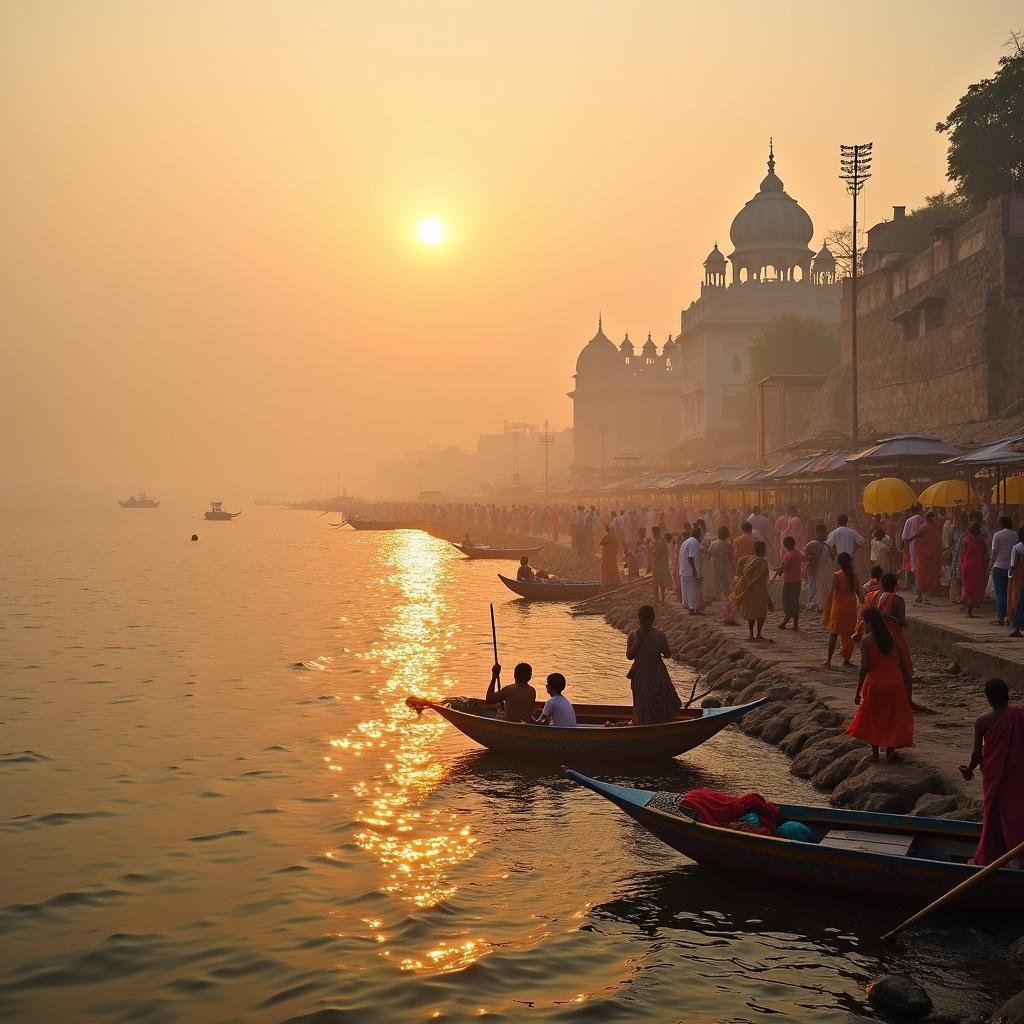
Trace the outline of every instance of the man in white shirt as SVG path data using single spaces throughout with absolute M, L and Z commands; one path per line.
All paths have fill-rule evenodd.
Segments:
M 1012 550 L 1018 542 L 1017 532 L 1013 529 L 1012 519 L 1004 515 L 999 518 L 1000 529 L 993 534 L 991 542 L 991 574 L 995 595 L 997 620 L 995 624 L 1002 626 L 1007 622 L 1007 599 L 1009 574 Z
M 700 543 L 701 533 L 700 527 L 694 526 L 691 534 L 680 547 L 679 556 L 679 571 L 683 603 L 691 615 L 704 614 L 701 608 L 700 585 L 702 581 L 701 566 L 701 547 Z
M 826 543 L 832 550 L 833 558 L 837 558 L 840 553 L 846 553 L 853 557 L 855 551 L 865 543 L 865 538 L 852 528 L 848 526 L 848 514 L 842 513 L 837 518 L 837 527 L 826 537 Z
M 548 675 L 546 688 L 550 698 L 545 703 L 538 721 L 542 724 L 563 728 L 577 728 L 577 722 L 573 706 L 563 694 L 566 684 L 565 676 L 560 673 L 553 673 Z
M 767 542 L 768 537 L 769 521 L 767 517 L 762 514 L 762 510 L 759 506 L 755 506 L 747 520 L 752 525 L 755 538 Z
M 909 551 L 911 566 L 911 572 L 907 580 L 907 589 L 914 589 L 916 572 L 918 568 L 916 546 L 914 539 L 924 526 L 926 521 L 922 513 L 922 505 L 915 502 L 910 508 L 911 513 L 904 525 L 901 537 L 905 547 L 909 545 Z

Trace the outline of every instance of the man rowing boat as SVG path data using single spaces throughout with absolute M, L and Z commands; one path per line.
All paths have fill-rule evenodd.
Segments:
M 527 663 L 520 663 L 515 666 L 513 684 L 502 687 L 500 683 L 501 665 L 496 663 L 492 669 L 492 674 L 485 697 L 485 704 L 499 707 L 498 716 L 509 722 L 531 722 L 536 701 L 536 691 L 529 683 L 532 678 L 532 666 Z

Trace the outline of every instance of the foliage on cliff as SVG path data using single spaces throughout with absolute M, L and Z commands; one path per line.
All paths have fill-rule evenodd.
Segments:
M 750 349 L 750 381 L 755 382 L 767 376 L 777 374 L 826 374 L 838 365 L 840 352 L 838 325 L 827 323 L 817 318 L 793 313 L 783 313 L 767 323 L 752 337 Z

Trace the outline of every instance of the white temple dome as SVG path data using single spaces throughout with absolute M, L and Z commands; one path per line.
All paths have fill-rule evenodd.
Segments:
M 724 255 L 719 248 L 716 242 L 713 248 L 705 260 L 703 266 L 707 269 L 720 269 L 724 270 L 726 265 L 726 260 Z
M 823 244 L 821 248 L 814 258 L 813 263 L 813 268 L 820 271 L 825 270 L 833 270 L 837 267 L 835 258 L 827 244 Z
M 621 357 L 618 349 L 604 333 L 601 321 L 599 320 L 598 331 L 583 348 L 578 357 L 576 365 L 576 375 L 583 373 L 589 375 L 603 375 L 615 371 L 621 364 Z
M 807 246 L 813 235 L 813 225 L 809 216 L 796 201 L 785 192 L 783 182 L 775 173 L 775 160 L 771 147 L 768 162 L 768 174 L 761 182 L 760 190 L 735 217 L 730 228 L 730 236 L 736 251 L 731 256 L 753 251 L 807 250 Z

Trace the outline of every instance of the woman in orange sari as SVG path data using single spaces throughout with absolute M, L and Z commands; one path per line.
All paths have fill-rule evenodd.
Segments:
M 877 600 L 882 593 L 881 582 L 883 571 L 881 565 L 875 564 L 870 571 L 870 577 L 863 589 L 863 604 L 853 639 L 858 644 L 864 635 L 863 611 L 870 607 L 875 606 Z
M 885 623 L 884 617 L 875 607 L 864 611 L 864 620 L 868 633 L 861 642 L 861 669 L 855 699 L 857 710 L 846 732 L 872 746 L 872 760 L 878 761 L 880 748 L 887 747 L 887 758 L 892 761 L 898 760 L 895 749 L 912 746 L 914 729 L 912 691 L 912 677 Z
M 851 658 L 854 646 L 853 637 L 857 624 L 858 602 L 864 602 L 858 579 L 853 570 L 852 556 L 844 551 L 837 558 L 838 570 L 834 573 L 832 591 L 827 612 L 827 618 L 823 617 L 823 622 L 829 630 L 828 652 L 825 667 L 831 669 L 837 642 L 840 642 L 844 666 L 852 667 Z
M 906 613 L 906 605 L 904 599 L 897 594 L 898 578 L 895 573 L 885 573 L 881 580 L 881 593 L 877 595 L 874 601 L 874 607 L 884 615 L 885 623 L 911 674 L 913 676 L 913 663 L 911 653 L 904 629 L 907 624 Z
M 923 599 L 925 594 L 936 592 L 939 588 L 941 575 L 941 538 L 935 523 L 935 513 L 930 511 L 927 515 L 924 523 L 913 539 L 917 563 L 915 579 L 916 604 L 929 603 Z

